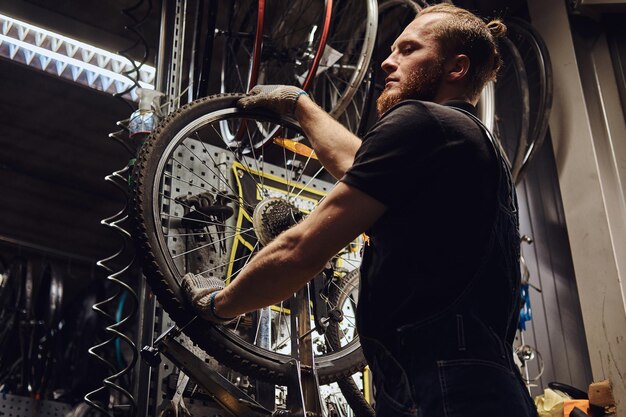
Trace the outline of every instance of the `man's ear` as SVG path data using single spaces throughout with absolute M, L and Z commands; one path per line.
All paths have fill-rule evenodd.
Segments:
M 470 60 L 468 56 L 464 54 L 457 54 L 448 60 L 445 65 L 445 77 L 448 82 L 456 82 L 464 79 L 467 75 L 469 71 L 470 65 Z

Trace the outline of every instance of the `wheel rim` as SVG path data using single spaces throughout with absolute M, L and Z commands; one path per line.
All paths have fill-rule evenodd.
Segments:
M 542 146 L 547 133 L 549 117 L 552 105 L 553 92 L 551 63 L 548 51 L 541 37 L 529 23 L 518 19 L 514 19 L 507 22 L 508 31 L 507 35 L 515 46 L 524 64 L 527 81 L 529 101 L 529 125 L 528 138 L 523 155 L 520 159 L 519 167 L 517 171 L 516 180 L 519 181 L 523 172 L 537 150 Z
M 308 92 L 317 103 L 352 131 L 356 131 L 366 100 L 369 83 L 365 82 L 375 41 L 377 23 L 376 0 L 334 1 L 329 33 L 322 60 Z M 307 74 L 316 52 L 323 23 L 324 5 L 323 1 L 302 0 L 272 6 L 271 13 L 267 12 L 264 27 L 263 51 L 259 71 L 258 84 L 284 84 L 301 86 Z M 251 62 L 254 37 L 253 17 L 232 19 L 224 36 L 224 53 L 222 61 L 222 75 L 221 92 L 246 92 L 251 87 L 247 83 Z
M 283 120 L 279 125 L 267 114 L 246 112 L 245 121 L 240 110 L 231 107 L 204 114 L 179 130 L 160 153 L 156 170 L 157 175 L 150 191 L 154 202 L 152 216 L 159 248 L 165 256 L 166 267 L 177 281 L 187 272 L 219 276 L 227 282 L 232 281 L 260 247 L 251 224 L 255 204 L 280 195 L 305 212 L 310 211 L 332 186 L 330 177 L 313 157 L 302 150 L 305 141 L 293 120 Z M 256 312 L 242 317 L 231 325 L 220 330 L 224 335 L 257 352 L 261 349 L 288 359 L 291 354 L 289 341 L 289 304 L 281 303 L 269 309 L 271 319 L 268 325 L 263 324 L 262 313 Z M 320 367 L 329 369 L 341 356 L 355 352 L 359 348 L 358 339 L 343 345 L 340 351 L 328 351 L 324 337 L 313 332 L 313 342 L 318 348 L 316 362 Z M 334 262 L 349 272 L 358 267 L 360 261 L 359 240 L 355 248 L 344 251 Z M 219 125 L 244 126 L 246 132 L 243 139 L 226 148 Z M 279 146 L 273 140 L 278 132 L 282 139 L 293 141 Z
M 507 38 L 502 38 L 500 46 L 504 64 L 497 79 L 495 91 L 496 105 L 496 120 L 494 132 L 500 142 L 511 165 L 513 180 L 517 178 L 528 142 L 529 124 L 529 102 L 528 81 L 523 61 L 515 45 Z

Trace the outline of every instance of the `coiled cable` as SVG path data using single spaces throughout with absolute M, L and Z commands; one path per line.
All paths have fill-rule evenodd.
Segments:
M 123 378 L 132 372 L 138 356 L 136 345 L 130 337 L 122 332 L 129 322 L 132 323 L 136 315 L 138 300 L 136 293 L 126 281 L 134 263 L 134 254 L 128 255 L 133 246 L 129 244 L 131 235 L 123 224 L 128 221 L 128 204 L 123 209 L 114 215 L 102 220 L 102 224 L 115 230 L 122 236 L 120 249 L 114 254 L 97 262 L 98 266 L 104 269 L 108 274 L 107 279 L 115 284 L 118 288 L 112 296 L 94 304 L 93 309 L 101 315 L 108 324 L 105 329 L 107 336 L 105 340 L 88 349 L 89 354 L 105 365 L 113 374 L 104 378 L 102 386 L 86 395 L 85 400 L 90 406 L 107 415 L 112 415 L 111 410 L 126 410 L 125 415 L 134 416 L 137 407 L 136 402 L 129 389 L 120 383 Z M 130 347 L 131 358 L 126 365 L 120 368 L 112 361 L 108 359 L 110 352 L 118 340 Z M 128 198 L 128 192 L 127 179 L 131 169 L 127 166 L 107 176 L 106 180 L 116 186 Z M 127 294 L 125 303 L 129 312 L 118 320 L 110 311 L 115 310 L 123 294 Z M 114 404 L 104 404 L 103 398 L 107 398 Z M 124 261 L 124 267 L 117 267 L 120 261 Z
M 116 253 L 96 263 L 107 273 L 107 279 L 117 287 L 113 295 L 94 304 L 93 308 L 107 323 L 105 340 L 88 349 L 89 354 L 108 368 L 111 374 L 103 379 L 101 386 L 85 395 L 84 400 L 91 407 L 106 415 L 121 414 L 127 416 L 135 416 L 137 411 L 137 403 L 131 392 L 129 385 L 138 356 L 137 346 L 132 337 L 123 332 L 128 329 L 136 322 L 139 300 L 136 292 L 129 283 L 137 280 L 134 251 L 128 225 L 129 217 L 129 193 L 128 181 L 138 142 L 129 140 L 128 119 L 117 123 L 121 129 L 108 135 L 128 151 L 130 163 L 126 166 L 105 177 L 106 181 L 112 184 L 121 192 L 125 202 L 124 207 L 114 215 L 102 220 L 101 224 L 113 229 L 121 236 L 120 247 Z M 134 43 L 118 53 L 128 59 L 131 66 L 124 74 L 133 82 L 127 90 L 114 95 L 135 110 L 134 104 L 123 98 L 139 86 L 140 69 L 148 60 L 150 53 L 148 44 L 142 33 L 141 28 L 152 11 L 152 0 L 140 0 L 131 6 L 121 11 L 133 22 L 124 28 L 131 33 Z M 138 61 L 132 59 L 130 54 L 138 50 L 142 58 Z M 130 353 L 130 358 L 121 359 L 124 345 Z

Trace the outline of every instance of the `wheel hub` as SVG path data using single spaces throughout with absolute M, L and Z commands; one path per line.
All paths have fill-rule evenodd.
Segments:
M 296 206 L 286 200 L 279 198 L 270 198 L 262 201 L 256 206 L 253 215 L 253 224 L 255 232 L 261 244 L 265 246 L 281 233 L 295 225 L 303 218 L 302 214 Z

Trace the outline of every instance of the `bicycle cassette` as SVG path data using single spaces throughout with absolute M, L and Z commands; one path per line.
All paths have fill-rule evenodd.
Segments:
M 264 200 L 257 204 L 253 213 L 253 226 L 256 235 L 261 244 L 265 246 L 281 233 L 298 223 L 303 217 L 303 215 L 296 206 L 286 200 L 279 198 L 270 198 Z

